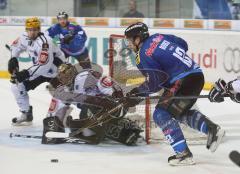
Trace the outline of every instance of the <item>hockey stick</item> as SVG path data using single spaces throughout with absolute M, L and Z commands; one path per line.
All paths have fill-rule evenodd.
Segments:
M 9 137 L 11 138 L 15 137 L 26 138 L 41 139 L 43 137 L 41 136 L 27 135 L 20 134 L 10 133 Z
M 208 95 L 201 95 L 197 96 L 173 96 L 169 97 L 153 96 L 146 96 L 148 97 L 136 96 L 137 97 L 133 96 L 127 97 L 128 98 L 137 99 L 141 99 L 143 100 L 147 98 L 151 99 L 155 99 L 164 100 L 162 101 L 166 100 L 181 99 L 179 100 L 188 99 L 196 99 L 203 98 L 207 98 L 210 96 Z M 228 96 L 223 96 L 226 97 Z
M 11 49 L 9 45 L 7 44 L 5 44 L 6 49 L 10 51 L 11 51 Z
M 82 144 L 91 143 L 91 142 L 77 138 L 73 138 L 67 137 L 63 139 L 63 143 L 67 143 Z M 42 139 L 42 136 L 28 135 L 20 134 L 10 133 L 9 137 L 11 138 L 15 137 L 20 138 L 35 139 Z
M 11 47 L 7 44 L 5 44 L 5 48 L 9 51 L 11 52 Z M 20 71 L 19 70 L 18 68 L 13 72 L 12 77 L 15 76 L 16 72 Z M 14 83 L 18 84 L 18 82 L 15 78 Z M 14 82 L 12 80 L 12 79 L 10 81 Z
M 103 120 L 107 117 L 110 117 L 108 116 L 124 106 L 125 104 L 125 102 L 123 102 L 121 103 L 115 107 L 110 110 L 103 113 L 98 117 L 96 116 L 95 120 L 93 121 L 95 122 L 91 122 L 84 127 L 80 128 L 77 130 L 70 133 L 53 132 L 51 131 L 52 132 L 47 132 L 45 136 L 48 138 L 65 138 L 69 137 L 67 138 L 73 137 L 79 134 L 85 130 L 83 129 L 90 128 L 97 126 L 99 124 L 105 123 L 110 120 L 114 118 L 112 117 L 111 117 L 106 120 Z M 105 121 L 103 122 L 100 121 Z

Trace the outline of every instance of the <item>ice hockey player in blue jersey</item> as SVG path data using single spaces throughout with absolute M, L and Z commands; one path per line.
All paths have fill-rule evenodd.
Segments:
M 136 52 L 136 66 L 146 78 L 144 83 L 127 93 L 128 98 L 126 102 L 128 107 L 136 106 L 139 102 L 139 99 L 134 98 L 131 96 L 148 96 L 149 94 L 157 92 L 163 88 L 165 92 L 158 98 L 160 99 L 154 110 L 153 116 L 155 123 L 159 126 L 175 153 L 175 155 L 169 157 L 168 161 L 170 165 L 190 165 L 195 164 L 192 154 L 189 149 L 179 124 L 179 122 L 184 123 L 190 127 L 208 135 L 207 148 L 213 152 L 216 150 L 225 132 L 221 129 L 219 125 L 215 124 L 199 111 L 191 108 L 197 100 L 195 99 L 190 99 L 166 100 L 162 102 L 161 98 L 164 98 L 174 96 L 195 96 L 199 95 L 204 85 L 204 76 L 200 68 L 186 53 L 188 50 L 188 45 L 185 40 L 176 36 L 156 33 L 150 36 L 146 24 L 138 22 L 129 26 L 125 31 L 126 40 L 129 48 Z
M 79 62 L 80 66 L 82 66 L 82 68 L 87 69 L 91 68 L 90 59 L 89 60 L 88 50 L 85 46 L 85 43 L 87 39 L 86 33 L 85 32 L 80 25 L 74 24 L 69 22 L 68 19 L 68 14 L 65 12 L 61 12 L 57 15 L 58 23 L 49 28 L 46 32 L 47 32 L 50 37 L 54 38 L 58 37 L 60 41 L 61 46 L 61 50 L 64 52 L 66 57 L 72 56 L 76 58 Z

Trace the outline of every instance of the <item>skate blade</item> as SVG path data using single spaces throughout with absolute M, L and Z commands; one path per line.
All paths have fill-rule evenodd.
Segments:
M 210 147 L 210 151 L 213 153 L 216 151 L 222 140 L 225 135 L 226 131 L 225 133 L 225 130 L 220 129 L 217 134 L 218 138 L 217 141 L 213 142 Z
M 12 126 L 19 126 L 17 127 L 24 126 L 28 126 L 32 125 L 32 121 L 30 122 L 26 122 L 16 123 L 12 123 Z
M 169 165 L 174 166 L 185 166 L 194 165 L 197 163 L 192 159 L 194 158 L 188 158 L 186 159 L 181 161 L 175 160 L 169 162 Z

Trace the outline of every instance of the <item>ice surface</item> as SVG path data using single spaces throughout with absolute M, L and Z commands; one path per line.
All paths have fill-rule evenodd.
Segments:
M 28 127 L 15 127 L 11 126 L 11 119 L 19 114 L 14 98 L 10 90 L 10 81 L 1 79 L 0 82 L 0 138 L 0 174 L 51 174 L 55 173 L 60 174 L 88 173 L 107 174 L 152 174 L 156 173 L 169 174 L 173 173 L 190 174 L 234 174 L 240 173 L 240 168 L 233 164 L 228 157 L 231 150 L 240 150 L 240 104 L 234 103 L 228 100 L 220 104 L 212 104 L 206 99 L 199 100 L 198 105 L 201 111 L 223 127 L 227 132 L 225 140 L 220 146 L 218 150 L 213 154 L 202 145 L 196 146 L 189 146 L 197 163 L 195 166 L 181 167 L 172 167 L 168 165 L 167 158 L 173 153 L 170 147 L 164 143 L 136 146 L 138 147 L 128 147 L 118 144 L 101 144 L 96 146 L 90 145 L 74 145 L 70 144 L 54 145 L 41 145 L 40 140 L 38 139 L 9 138 L 9 133 L 13 132 L 22 134 L 41 135 L 42 129 L 42 120 L 46 114 L 51 97 L 45 89 L 46 84 L 42 85 L 35 90 L 30 92 L 30 101 L 33 106 L 34 118 L 33 125 Z M 51 159 L 58 159 L 59 163 L 51 163 Z M 76 110 L 73 114 L 77 114 Z

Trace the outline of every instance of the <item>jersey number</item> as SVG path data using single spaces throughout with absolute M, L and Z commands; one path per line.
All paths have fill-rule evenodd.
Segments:
M 174 54 L 173 52 L 173 56 L 174 56 L 184 63 L 186 65 L 189 67 L 193 66 L 192 65 L 192 59 L 187 56 L 184 50 L 179 47 L 176 47 Z

